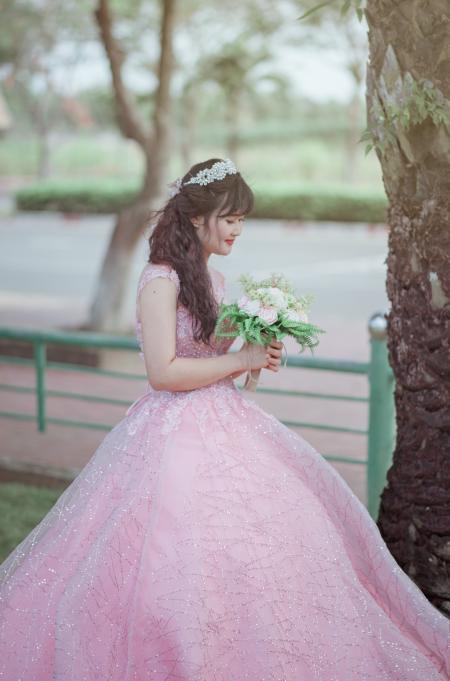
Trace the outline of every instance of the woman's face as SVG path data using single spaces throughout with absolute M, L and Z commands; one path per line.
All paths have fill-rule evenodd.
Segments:
M 228 255 L 232 250 L 234 240 L 241 234 L 245 220 L 245 215 L 240 214 L 226 215 L 220 215 L 220 209 L 216 209 L 210 217 L 209 222 L 210 228 L 208 232 L 205 227 L 205 217 L 192 218 L 193 225 L 197 227 L 197 233 L 204 249 L 206 260 L 212 253 L 220 255 Z

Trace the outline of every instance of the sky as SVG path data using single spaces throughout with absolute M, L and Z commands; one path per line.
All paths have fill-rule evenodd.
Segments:
M 295 92 L 319 103 L 334 100 L 340 102 L 348 102 L 353 92 L 353 82 L 346 68 L 340 61 L 338 52 L 309 49 L 297 50 L 291 47 L 286 47 L 280 53 L 275 61 L 275 68 L 288 76 Z M 57 76 L 61 89 L 69 94 L 73 94 L 84 88 L 109 83 L 110 75 L 108 66 L 103 56 L 101 46 L 97 45 L 90 45 L 89 51 L 85 51 L 85 59 L 72 66 L 69 73 L 67 68 L 61 69 Z M 149 83 L 153 83 L 152 76 L 144 77 L 139 73 L 129 70 L 127 74 L 127 80 L 132 86 L 145 91 Z

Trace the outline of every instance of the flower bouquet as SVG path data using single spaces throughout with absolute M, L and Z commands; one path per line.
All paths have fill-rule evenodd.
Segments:
M 326 331 L 308 322 L 307 313 L 314 296 L 297 296 L 291 283 L 281 274 L 271 273 L 270 277 L 257 281 L 250 276 L 243 274 L 238 280 L 242 285 L 244 293 L 236 302 L 221 304 L 215 330 L 216 337 L 242 337 L 245 342 L 267 346 L 273 340 L 282 340 L 286 335 L 293 336 L 299 345 L 301 353 L 307 346 L 312 350 L 319 342 L 317 335 Z M 261 369 L 248 370 L 244 389 L 251 391 L 256 390 Z

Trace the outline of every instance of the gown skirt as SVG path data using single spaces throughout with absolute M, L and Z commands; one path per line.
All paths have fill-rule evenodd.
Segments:
M 450 681 L 450 621 L 436 609 L 394 560 L 371 516 L 338 472 L 305 440 L 259 406 L 228 377 L 201 388 L 184 391 L 155 390 L 150 386 L 129 408 L 42 520 L 0 565 L 0 681 Z M 206 356 L 210 351 L 193 339 L 190 312 L 177 302 L 177 356 Z M 180 291 L 179 275 L 171 266 L 148 263 L 138 281 L 137 296 L 154 277 L 169 277 Z M 211 281 L 218 303 L 224 299 L 224 283 L 215 274 Z M 231 342 L 218 340 L 214 353 L 226 352 Z M 142 326 L 136 321 L 136 333 L 142 350 Z
M 43 519 L 0 565 L 0 680 L 5 681 L 446 681 L 450 679 L 450 620 L 437 610 L 394 560 L 369 513 L 337 471 L 310 444 L 240 391 L 229 377 L 199 389 L 175 392 L 147 390 L 107 435 L 73 482 L 67 487 Z

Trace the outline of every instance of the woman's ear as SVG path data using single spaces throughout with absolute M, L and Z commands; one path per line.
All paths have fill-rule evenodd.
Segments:
M 196 216 L 191 218 L 190 217 L 191 222 L 193 225 L 193 226 L 197 228 L 203 225 L 204 223 L 204 216 Z

